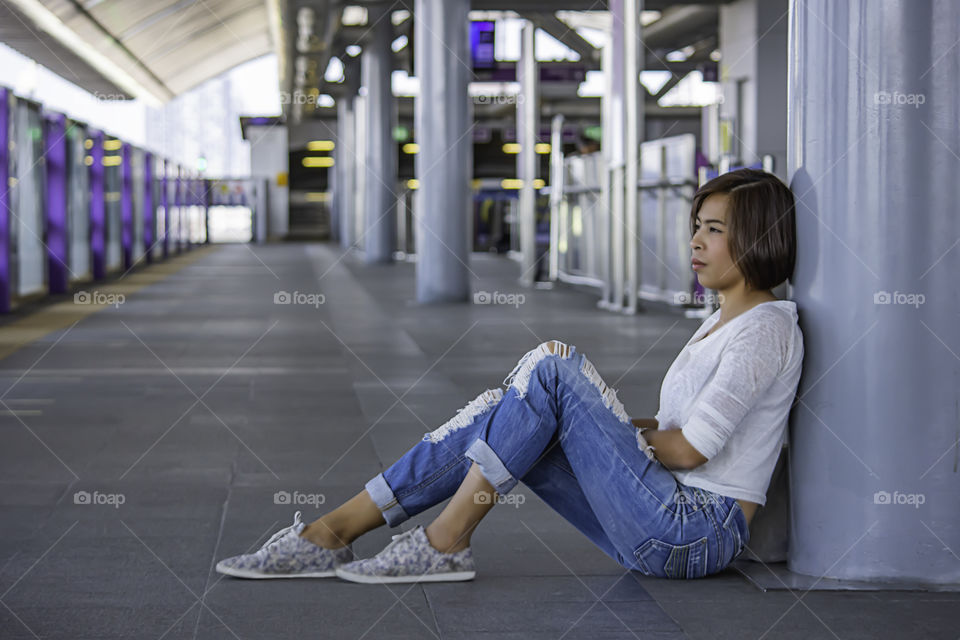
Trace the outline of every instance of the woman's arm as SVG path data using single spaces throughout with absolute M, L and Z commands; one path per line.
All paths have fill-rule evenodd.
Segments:
M 668 469 L 686 470 L 693 469 L 708 460 L 688 442 L 680 429 L 659 430 L 655 428 L 641 430 L 641 434 L 648 444 L 654 448 L 654 456 Z

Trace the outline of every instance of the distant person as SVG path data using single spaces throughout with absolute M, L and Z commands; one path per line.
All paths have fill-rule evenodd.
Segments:
M 336 576 L 352 582 L 379 583 L 470 580 L 477 574 L 470 544 L 474 529 L 495 504 L 511 501 L 510 491 L 521 481 L 622 567 L 655 577 L 697 579 L 721 571 L 740 554 L 750 540 L 749 525 L 757 507 L 764 504 L 801 373 L 803 345 L 794 302 L 777 299 L 770 290 L 792 276 L 796 254 L 794 200 L 788 188 L 773 174 L 744 168 L 712 179 L 696 192 L 690 216 L 692 262 L 702 286 L 718 291 L 720 308 L 702 323 L 671 365 L 662 382 L 656 417 L 630 419 L 617 396 L 577 347 L 553 339 L 525 353 L 503 383 L 508 387 L 485 390 L 437 430 L 428 433 L 388 469 L 376 475 L 352 498 L 308 525 L 296 514 L 292 525 L 278 532 L 256 552 L 225 559 L 216 566 L 219 573 L 248 578 L 295 578 Z M 349 546 L 357 537 L 386 523 L 393 527 L 449 498 L 443 510 L 425 529 L 421 524 L 398 535 L 377 556 L 356 560 Z M 650 345 L 637 344 L 637 354 Z
M 582 136 L 581 137 L 577 145 L 576 153 L 580 155 L 586 155 L 600 151 L 601 147 L 600 143 L 598 141 Z

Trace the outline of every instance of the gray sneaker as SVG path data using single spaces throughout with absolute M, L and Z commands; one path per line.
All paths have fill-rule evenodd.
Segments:
M 353 560 L 355 557 L 349 545 L 335 550 L 325 549 L 299 536 L 306 525 L 301 520 L 301 511 L 296 511 L 293 525 L 276 532 L 257 552 L 231 557 L 220 561 L 216 566 L 216 572 L 234 577 L 260 579 L 271 578 L 311 578 L 332 577 L 336 575 L 335 570 L 336 566 Z
M 413 529 L 392 537 L 392 542 L 374 557 L 347 563 L 336 567 L 336 576 L 352 582 L 365 583 L 400 583 L 457 581 L 472 580 L 475 576 L 475 567 L 470 547 L 455 553 L 444 553 L 436 549 L 430 544 L 423 527 L 419 525 Z

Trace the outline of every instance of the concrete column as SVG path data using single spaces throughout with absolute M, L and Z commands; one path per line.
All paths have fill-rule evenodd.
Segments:
M 391 89 L 392 53 L 390 46 L 393 38 L 390 11 L 384 6 L 368 6 L 368 37 L 363 46 L 361 57 L 362 82 L 366 95 L 365 123 L 366 127 L 366 143 L 364 149 L 364 165 L 366 173 L 364 255 L 365 263 L 392 262 L 396 233 L 395 208 L 397 173 L 397 151 L 392 136 L 394 102 Z
M 738 0 L 720 5 L 719 22 L 720 49 L 724 53 L 721 62 L 721 82 L 725 99 L 718 107 L 721 117 L 733 123 L 730 152 L 743 164 L 750 165 L 761 161 L 762 157 L 768 154 L 773 156 L 775 173 L 782 179 L 786 179 L 786 80 L 788 24 L 784 15 L 788 10 L 788 0 Z
M 792 286 L 805 338 L 804 370 L 790 429 L 791 536 L 788 566 L 792 571 L 813 576 L 879 581 L 960 582 L 960 443 L 960 332 L 956 274 L 960 272 L 960 219 L 955 210 L 960 197 L 960 103 L 957 99 L 960 74 L 960 3 L 924 1 L 808 0 L 791 3 L 788 81 L 788 170 L 797 200 L 798 260 Z
M 538 70 L 535 48 L 535 25 L 527 20 L 523 27 L 521 39 L 521 57 L 517 65 L 517 75 L 520 86 L 520 99 L 517 108 L 517 137 L 521 147 L 517 160 L 518 177 L 522 182 L 518 206 L 519 214 L 519 229 L 522 273 L 519 281 L 525 286 L 532 286 L 535 275 L 536 247 L 536 194 L 533 183 L 537 176 L 538 159 L 535 150 L 539 129 Z
M 468 300 L 470 292 L 468 273 L 471 210 L 470 179 L 472 168 L 472 137 L 470 133 L 470 108 L 468 96 L 469 67 L 468 20 L 469 0 L 417 0 L 415 7 L 415 73 L 420 83 L 419 93 L 415 100 L 415 137 L 420 149 L 415 159 L 419 193 L 413 205 L 417 223 L 415 240 L 417 253 L 416 276 L 417 300 L 421 303 Z

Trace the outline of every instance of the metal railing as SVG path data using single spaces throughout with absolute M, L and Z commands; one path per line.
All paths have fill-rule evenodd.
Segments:
M 640 179 L 637 185 L 639 208 L 639 229 L 635 234 L 629 231 L 623 205 L 624 198 L 616 186 L 622 183 L 622 170 L 607 168 L 600 152 L 563 157 L 551 164 L 551 244 L 550 251 L 551 279 L 597 287 L 601 293 L 600 306 L 615 310 L 629 309 L 628 300 L 631 288 L 639 298 L 683 305 L 696 301 L 697 282 L 689 263 L 689 209 L 698 184 L 695 169 L 695 136 L 689 134 L 642 143 Z M 632 258 L 638 260 L 633 269 L 628 263 Z M 632 242 L 634 251 L 627 250 Z

